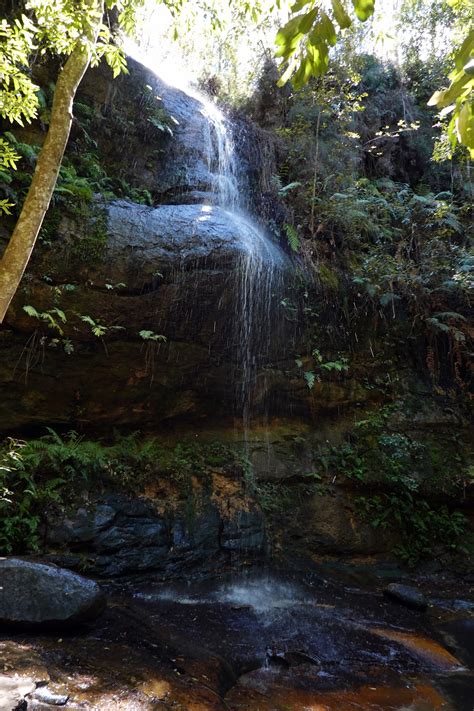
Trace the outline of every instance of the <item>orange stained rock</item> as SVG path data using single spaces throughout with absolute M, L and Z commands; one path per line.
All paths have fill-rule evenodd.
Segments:
M 325 692 L 313 692 L 297 690 L 274 689 L 269 691 L 267 696 L 261 693 L 247 693 L 235 695 L 231 693 L 226 700 L 229 709 L 233 711 L 244 709 L 255 711 L 388 711 L 399 711 L 403 708 L 409 707 L 414 711 L 453 711 L 449 702 L 432 687 L 427 684 L 418 683 L 404 687 L 378 687 L 366 686 L 356 689 Z
M 381 637 L 398 642 L 420 659 L 429 663 L 443 670 L 451 670 L 454 668 L 462 667 L 462 663 L 452 654 L 437 642 L 429 638 L 423 637 L 415 634 L 388 629 L 372 628 L 371 631 Z

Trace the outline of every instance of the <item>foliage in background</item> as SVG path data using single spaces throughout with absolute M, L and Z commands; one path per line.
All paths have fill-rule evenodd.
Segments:
M 298 307 L 307 336 L 305 350 L 300 346 L 308 388 L 314 388 L 316 371 L 307 360 L 315 345 L 325 353 L 357 349 L 356 337 L 365 338 L 368 331 L 367 316 L 372 313 L 372 329 L 389 330 L 393 339 L 413 344 L 422 356 L 433 384 L 447 390 L 453 387 L 467 396 L 472 375 L 469 364 L 473 336 L 468 317 L 474 274 L 472 254 L 472 186 L 468 166 L 461 155 L 450 162 L 429 160 L 439 128 L 432 128 L 433 115 L 423 106 L 430 89 L 430 67 L 418 66 L 418 80 L 427 82 L 421 102 L 405 88 L 403 76 L 397 69 L 369 56 L 360 56 L 350 70 L 344 63 L 334 62 L 325 77 L 311 81 L 298 91 L 269 95 L 264 80 L 251 108 L 252 115 L 277 135 L 278 172 L 273 182 L 287 209 L 284 228 L 290 248 L 298 254 L 319 288 L 302 285 L 300 295 L 286 300 L 288 316 L 297 320 Z M 287 184 L 295 187 L 285 192 L 280 189 Z
M 339 481 L 348 479 L 361 491 L 356 500 L 357 515 L 373 527 L 398 539 L 392 551 L 407 564 L 413 565 L 423 558 L 433 556 L 438 549 L 463 554 L 468 524 L 466 515 L 454 506 L 455 501 L 462 502 L 466 495 L 466 490 L 474 485 L 471 468 L 455 441 L 441 441 L 435 436 L 418 439 L 396 429 L 391 420 L 397 408 L 389 406 L 357 423 L 349 438 L 342 445 L 329 447 L 320 453 L 322 463 L 331 479 L 336 475 Z
M 279 30 L 276 39 L 277 48 L 276 56 L 282 58 L 285 69 L 279 81 L 282 86 L 291 78 L 294 89 L 301 89 L 312 77 L 318 78 L 324 75 L 328 69 L 330 48 L 336 45 L 339 34 L 351 27 L 352 19 L 343 0 L 331 0 L 331 11 L 316 0 L 299 0 L 292 5 L 292 14 L 286 25 Z M 454 70 L 449 74 L 450 86 L 445 90 L 438 90 L 433 94 L 428 103 L 442 110 L 440 116 L 453 115 L 447 127 L 447 134 L 453 150 L 458 142 L 469 150 L 471 157 L 474 157 L 474 32 L 471 15 L 468 21 L 470 25 L 460 47 L 455 48 L 453 54 Z M 375 0 L 353 0 L 352 4 L 358 19 L 364 22 L 374 14 Z M 448 0 L 448 4 L 458 16 L 463 16 L 464 10 L 471 6 L 468 0 Z M 408 15 L 408 33 L 413 18 Z

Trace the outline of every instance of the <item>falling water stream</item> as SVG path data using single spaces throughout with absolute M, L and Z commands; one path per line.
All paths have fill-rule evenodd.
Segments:
M 212 193 L 218 206 L 227 212 L 234 225 L 240 248 L 234 285 L 234 322 L 232 332 L 233 361 L 234 365 L 233 379 L 235 391 L 235 408 L 242 425 L 244 453 L 247 458 L 251 457 L 249 436 L 254 407 L 260 398 L 265 398 L 267 387 L 265 372 L 260 370 L 261 365 L 269 362 L 272 339 L 277 331 L 274 315 L 281 302 L 281 293 L 284 283 L 284 260 L 282 252 L 270 239 L 252 217 L 247 207 L 250 202 L 244 178 L 244 169 L 240 162 L 235 145 L 232 124 L 215 105 L 203 99 L 203 115 L 208 119 L 205 131 L 207 142 L 206 152 L 209 172 L 212 177 Z M 242 538 L 234 565 L 239 568 L 237 561 L 249 557 Z M 236 519 L 237 529 L 242 529 L 242 513 L 238 512 Z M 269 443 L 267 434 L 266 443 L 268 449 Z
M 241 423 L 246 443 L 254 414 L 265 415 L 266 381 L 263 366 L 269 362 L 272 344 L 282 322 L 278 309 L 281 305 L 285 271 L 289 260 L 278 245 L 273 242 L 251 213 L 245 166 L 236 147 L 232 122 L 222 113 L 215 103 L 192 87 L 190 77 L 175 70 L 163 73 L 164 67 L 152 54 L 145 53 L 131 43 L 126 47 L 129 53 L 154 71 L 172 87 L 182 92 L 181 97 L 167 95 L 166 85 L 160 84 L 159 92 L 164 96 L 163 105 L 165 110 L 177 115 L 180 138 L 193 158 L 185 167 L 192 176 L 191 182 L 200 187 L 194 191 L 193 202 L 201 203 L 204 211 L 220 210 L 224 212 L 227 223 L 234 233 L 237 258 L 233 288 L 233 324 L 221 323 L 220 327 L 230 332 L 232 369 L 231 376 L 234 393 L 234 413 Z
M 206 133 L 207 145 L 208 168 L 213 179 L 212 190 L 216 203 L 230 215 L 240 241 L 241 249 L 236 271 L 235 294 L 234 351 L 236 398 L 236 409 L 242 420 L 245 441 L 247 441 L 252 413 L 252 408 L 257 390 L 259 365 L 267 360 L 270 351 L 272 335 L 272 316 L 280 301 L 279 296 L 283 286 L 283 274 L 284 258 L 282 252 L 269 238 L 248 211 L 249 201 L 242 168 L 235 146 L 232 124 L 215 105 L 200 97 L 203 104 L 203 114 L 208 120 Z

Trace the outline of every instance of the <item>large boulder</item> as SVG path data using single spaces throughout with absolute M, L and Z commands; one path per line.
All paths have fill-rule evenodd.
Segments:
M 95 582 L 70 571 L 53 566 L 14 558 L 0 559 L 0 623 L 17 626 L 56 626 L 65 627 L 72 626 L 95 619 L 104 609 L 106 602 L 104 593 Z

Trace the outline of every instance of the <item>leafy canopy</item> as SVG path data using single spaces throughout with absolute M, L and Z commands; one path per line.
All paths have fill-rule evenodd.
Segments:
M 278 32 L 276 38 L 277 51 L 275 55 L 283 60 L 284 71 L 278 82 L 280 86 L 284 85 L 290 78 L 295 89 L 300 89 L 313 77 L 321 77 L 328 69 L 330 48 L 335 46 L 340 35 L 353 24 L 352 11 L 360 21 L 365 22 L 374 14 L 375 0 L 352 0 L 352 10 L 348 9 L 348 3 L 343 0 L 331 0 L 331 10 L 319 0 L 296 0 L 291 8 L 292 15 L 286 24 Z M 449 76 L 451 83 L 447 89 L 435 92 L 429 102 L 429 106 L 435 106 L 441 110 L 440 117 L 452 114 L 448 129 L 448 136 L 453 149 L 458 142 L 468 148 L 471 158 L 474 158 L 474 29 L 472 25 L 460 48 L 454 52 L 453 57 L 455 67 Z M 455 13 L 461 13 L 465 4 L 465 0 L 448 0 L 448 4 Z
M 440 116 L 452 114 L 448 129 L 448 135 L 453 149 L 458 142 L 467 147 L 470 153 L 470 157 L 474 159 L 474 27 L 470 31 L 459 49 L 454 55 L 455 69 L 448 75 L 451 82 L 449 87 L 444 90 L 436 91 L 428 102 L 432 106 L 441 109 Z
M 291 78 L 295 89 L 301 88 L 311 77 L 320 77 L 327 71 L 329 60 L 329 49 L 336 44 L 340 32 L 350 27 L 352 23 L 352 18 L 342 0 L 331 0 L 331 10 L 326 11 L 318 0 L 298 0 L 291 6 L 292 16 L 286 24 L 278 32 L 276 38 L 277 50 L 276 55 L 282 58 L 287 65 L 285 70 L 279 81 L 280 86 L 284 84 Z M 352 0 L 353 9 L 358 19 L 364 22 L 374 13 L 375 0 Z
M 117 31 L 122 31 L 131 37 L 136 33 L 136 13 L 144 4 L 146 0 L 26 0 L 23 5 L 24 10 L 11 19 L 0 19 L 0 117 L 21 126 L 37 118 L 40 107 L 40 88 L 33 80 L 31 74 L 32 58 L 47 55 L 68 56 L 78 47 L 91 51 L 91 65 L 96 66 L 102 58 L 106 60 L 115 76 L 126 70 L 126 58 L 121 48 Z M 10 140 L 5 135 L 0 137 L 0 169 L 14 170 L 21 157 Z M 104 12 L 113 10 L 119 19 L 116 34 L 103 22 Z M 187 0 L 157 0 L 169 8 L 173 15 L 178 13 Z M 13 205 L 6 200 L 0 200 L 0 211 L 9 214 Z

